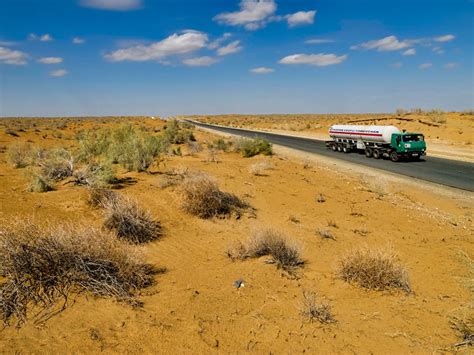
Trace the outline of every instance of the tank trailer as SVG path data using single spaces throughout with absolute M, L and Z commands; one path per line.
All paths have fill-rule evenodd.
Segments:
M 352 125 L 332 125 L 329 130 L 329 136 L 333 139 L 325 142 L 326 147 L 335 151 L 347 153 L 354 151 L 364 151 L 366 157 L 372 157 L 376 159 L 385 158 L 389 158 L 394 162 L 404 159 L 419 159 L 426 154 L 426 143 L 424 139 L 424 135 L 420 133 L 413 133 L 401 132 L 396 126 L 374 126 Z

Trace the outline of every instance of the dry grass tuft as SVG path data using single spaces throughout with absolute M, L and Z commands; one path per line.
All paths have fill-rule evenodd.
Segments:
M 28 191 L 33 192 L 40 192 L 40 193 L 54 190 L 54 187 L 52 183 L 49 179 L 44 176 L 40 174 L 36 174 L 32 173 L 31 178 L 30 184 L 28 188 Z
M 15 168 L 23 168 L 29 165 L 32 152 L 32 147 L 28 144 L 16 144 L 9 147 L 7 152 L 9 161 Z
M 102 207 L 106 205 L 111 202 L 118 200 L 120 198 L 118 194 L 114 191 L 105 188 L 97 187 L 91 187 L 87 189 L 88 191 L 87 202 L 90 206 L 95 208 L 98 207 Z
M 249 168 L 249 172 L 254 175 L 257 176 L 267 176 L 266 171 L 271 170 L 273 169 L 273 165 L 269 162 L 268 161 L 265 161 L 257 163 L 251 165 Z
M 118 238 L 124 239 L 130 242 L 137 244 L 151 241 L 159 238 L 162 234 L 162 230 L 160 222 L 153 219 L 149 212 L 143 209 L 133 200 L 127 197 L 123 197 L 117 198 L 115 197 L 111 199 L 107 199 L 103 205 L 105 218 L 104 224 L 104 228 L 114 231 Z
M 329 239 L 336 240 L 336 239 L 331 231 L 327 229 L 318 229 L 317 232 L 321 238 L 322 237 L 324 239 Z
M 272 257 L 272 262 L 276 264 L 278 268 L 280 268 L 290 273 L 294 272 L 297 267 L 301 267 L 305 262 L 301 259 L 301 248 L 294 242 L 290 241 L 282 234 L 272 229 L 264 229 L 253 233 L 245 245 L 239 242 L 229 248 L 226 254 L 233 260 L 239 259 L 243 260 L 247 258 L 256 258 L 268 255 Z
M 218 186 L 215 180 L 208 175 L 201 173 L 186 176 L 181 185 L 181 193 L 182 197 L 181 206 L 184 211 L 201 218 L 209 218 L 217 216 L 228 216 L 234 213 L 239 217 L 243 209 L 249 208 L 249 205 L 233 194 L 221 191 Z
M 16 222 L 0 226 L 0 274 L 4 278 L 0 283 L 0 317 L 7 326 L 13 318 L 19 325 L 25 322 L 31 308 L 39 308 L 40 312 L 35 315 L 36 320 L 43 322 L 66 307 L 71 293 L 89 292 L 94 295 L 104 297 L 111 297 L 137 305 L 141 305 L 134 296 L 138 290 L 153 284 L 153 274 L 157 271 L 151 266 L 142 262 L 134 249 L 109 235 L 88 226 L 65 225 L 45 228 L 29 223 Z M 65 304 L 57 311 L 56 302 L 61 299 Z
M 311 322 L 318 321 L 323 324 L 328 324 L 337 322 L 332 313 L 330 304 L 324 303 L 318 303 L 317 298 L 315 293 L 310 291 L 303 291 L 303 301 L 300 307 L 300 313 L 303 317 Z
M 407 272 L 405 268 L 399 261 L 397 256 L 390 248 L 380 249 L 376 249 L 360 248 L 353 251 L 346 256 L 339 260 L 339 264 L 338 273 L 339 277 L 345 281 L 355 283 L 364 288 L 376 290 L 400 289 L 408 293 L 411 292 L 410 284 Z
M 451 327 L 458 335 L 462 341 L 454 345 L 457 347 L 466 345 L 470 346 L 474 345 L 474 315 L 465 315 L 461 317 L 455 317 L 450 321 Z

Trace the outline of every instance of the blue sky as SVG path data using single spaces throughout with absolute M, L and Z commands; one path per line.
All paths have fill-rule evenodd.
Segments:
M 473 107 L 473 1 L 463 0 L 207 0 L 0 0 L 0 116 L 173 115 L 233 113 L 311 113 L 390 112 L 399 107 L 442 108 L 448 110 L 463 110 Z

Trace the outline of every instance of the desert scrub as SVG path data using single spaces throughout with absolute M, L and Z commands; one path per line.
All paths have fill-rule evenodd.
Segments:
M 44 321 L 56 313 L 54 307 L 58 300 L 62 300 L 62 310 L 66 307 L 71 294 L 86 292 L 101 297 L 111 297 L 136 305 L 140 305 L 135 296 L 138 290 L 153 284 L 156 270 L 150 265 L 144 263 L 135 248 L 119 241 L 113 237 L 90 226 L 63 225 L 44 227 L 30 223 L 16 222 L 7 224 L 3 223 L 0 227 L 0 274 L 3 278 L 0 284 L 0 317 L 7 326 L 14 318 L 19 326 L 27 320 L 27 315 L 32 314 L 31 309 L 35 309 L 35 318 L 39 321 Z
M 303 301 L 300 307 L 300 313 L 302 317 L 310 322 L 318 321 L 323 324 L 335 323 L 336 321 L 332 313 L 331 306 L 327 303 L 318 303 L 316 293 L 309 291 L 303 291 Z
M 74 182 L 77 185 L 85 185 L 89 186 L 102 187 L 107 186 L 116 182 L 117 180 L 114 167 L 110 162 L 91 162 L 77 170 L 73 172 Z
M 344 257 L 339 260 L 338 267 L 338 276 L 344 281 L 357 284 L 364 288 L 380 291 L 390 289 L 400 289 L 410 294 L 411 289 L 407 271 L 398 259 L 397 255 L 389 248 L 377 249 L 371 249 L 364 247 L 352 251 Z
M 52 182 L 48 178 L 44 176 L 39 173 L 32 172 L 31 174 L 30 172 L 30 183 L 28 187 L 28 191 L 33 192 L 40 192 L 38 193 L 46 192 L 54 190 L 54 187 Z
M 232 142 L 230 141 L 226 141 L 223 139 L 217 139 L 210 143 L 208 143 L 208 149 L 214 149 L 220 151 L 226 152 L 229 151 L 230 147 L 232 146 Z
M 102 207 L 106 206 L 106 205 L 119 199 L 120 195 L 114 191 L 105 188 L 94 186 L 92 186 L 87 189 L 87 204 L 93 208 Z
M 166 129 L 164 133 L 164 139 L 168 141 L 169 143 L 174 144 L 182 144 L 187 143 L 191 141 L 195 141 L 196 140 L 191 130 L 194 126 L 187 123 L 181 123 L 176 120 L 172 120 L 166 125 Z
M 73 175 L 74 167 L 74 160 L 71 154 L 67 150 L 63 149 L 54 149 L 46 154 L 45 158 L 37 162 L 41 170 L 41 174 L 45 177 L 50 180 L 57 181 L 61 180 Z
M 228 249 L 227 254 L 232 260 L 252 258 L 256 258 L 268 255 L 272 257 L 272 262 L 276 264 L 278 268 L 280 268 L 290 273 L 294 272 L 299 267 L 303 266 L 304 262 L 301 257 L 301 247 L 293 241 L 291 241 L 283 234 L 273 229 L 263 229 L 254 232 L 247 241 L 246 243 L 237 242 L 237 243 Z
M 149 212 L 141 208 L 135 200 L 123 196 L 112 198 L 107 198 L 103 204 L 104 210 L 104 227 L 109 230 L 113 231 L 118 238 L 123 239 L 129 242 L 137 244 L 152 241 L 159 238 L 162 234 L 162 230 L 160 222 L 154 219 Z
M 186 212 L 204 219 L 219 216 L 228 216 L 234 213 L 239 217 L 242 211 L 250 206 L 232 193 L 224 192 L 220 190 L 216 181 L 211 177 L 203 173 L 197 173 L 185 177 L 180 187 L 181 201 L 181 207 Z
M 9 162 L 16 168 L 23 168 L 29 165 L 31 161 L 32 151 L 33 153 L 32 147 L 28 144 L 15 144 L 8 147 L 7 153 Z
M 76 155 L 76 159 L 80 162 L 84 162 L 85 163 L 89 162 L 92 158 L 100 156 L 106 153 L 109 147 L 110 143 L 110 139 L 111 131 L 102 129 L 100 130 L 90 130 L 84 131 L 79 134 L 77 138 L 79 147 Z
M 264 176 L 266 175 L 266 171 L 271 170 L 273 169 L 273 165 L 268 161 L 262 161 L 264 162 L 260 162 L 253 164 L 249 167 L 249 171 L 252 175 L 259 176 Z
M 268 140 L 261 138 L 250 139 L 248 138 L 239 138 L 235 143 L 235 151 L 240 152 L 243 157 L 252 157 L 259 154 L 268 155 L 273 155 L 272 144 Z

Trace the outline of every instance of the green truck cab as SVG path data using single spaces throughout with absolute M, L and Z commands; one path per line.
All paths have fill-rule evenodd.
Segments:
M 418 159 L 426 154 L 426 143 L 423 134 L 419 133 L 410 133 L 405 132 L 401 133 L 396 133 L 392 134 L 390 146 L 391 146 L 392 150 L 390 153 L 390 157 L 392 161 L 397 161 L 403 158 L 411 158 Z

